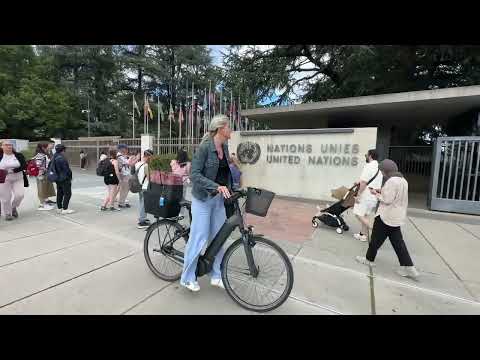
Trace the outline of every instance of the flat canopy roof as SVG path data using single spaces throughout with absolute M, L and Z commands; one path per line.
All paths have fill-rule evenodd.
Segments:
M 396 122 L 420 122 L 424 123 L 441 122 L 480 107 L 480 85 L 463 87 L 385 94 L 337 99 L 296 105 L 265 108 L 248 109 L 241 111 L 242 116 L 247 116 L 250 120 L 271 122 L 271 124 L 300 121 L 311 121 L 313 126 L 316 121 L 324 119 L 337 123 L 344 121 L 382 122 L 386 120 Z

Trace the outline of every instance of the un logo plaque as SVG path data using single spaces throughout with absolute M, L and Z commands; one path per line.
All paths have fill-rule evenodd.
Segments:
M 256 163 L 259 159 L 261 154 L 261 150 L 259 145 L 256 143 L 247 141 L 247 142 L 240 143 L 237 147 L 237 155 L 240 162 L 246 164 L 250 164 L 252 165 Z

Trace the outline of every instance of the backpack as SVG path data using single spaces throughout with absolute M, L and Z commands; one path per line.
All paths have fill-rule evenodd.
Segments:
M 113 173 L 114 172 L 114 168 L 111 162 L 110 163 L 110 159 L 107 158 L 107 159 L 102 160 L 98 163 L 96 171 L 96 173 L 98 176 L 102 176 L 104 177 L 109 175 Z
M 138 177 L 138 170 L 140 170 L 141 167 L 145 165 L 146 164 L 142 164 L 139 168 L 139 169 L 134 172 L 133 176 L 128 180 L 130 193 L 131 192 L 134 193 L 138 193 L 142 191 L 142 188 L 147 176 L 146 173 L 142 182 L 142 183 L 139 182 Z
M 58 181 L 59 177 L 55 166 L 55 161 L 53 158 L 52 161 L 49 163 L 47 171 L 47 178 L 49 181 L 53 183 Z
M 28 161 L 26 171 L 28 176 L 36 177 L 39 175 L 40 171 L 40 169 L 38 165 L 37 164 L 36 160 L 32 160 L 34 159 Z

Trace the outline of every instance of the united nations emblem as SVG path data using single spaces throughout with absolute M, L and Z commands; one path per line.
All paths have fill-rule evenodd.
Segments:
M 259 159 L 261 154 L 261 150 L 259 145 L 257 143 L 249 142 L 244 142 L 239 144 L 237 148 L 237 152 L 238 158 L 241 163 L 248 164 L 255 164 Z

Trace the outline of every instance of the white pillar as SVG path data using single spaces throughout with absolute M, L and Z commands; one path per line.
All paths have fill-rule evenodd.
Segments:
M 144 152 L 144 151 L 148 149 L 154 150 L 154 137 L 150 135 L 141 135 L 141 151 L 142 157 Z

